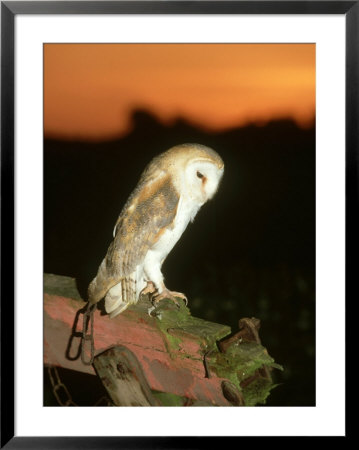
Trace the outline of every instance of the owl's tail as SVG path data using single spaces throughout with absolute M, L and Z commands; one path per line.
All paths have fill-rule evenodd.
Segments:
M 105 300 L 105 307 L 106 311 L 110 316 L 111 319 L 116 316 L 125 310 L 129 306 L 130 302 L 125 301 L 124 288 L 125 280 L 122 280 L 121 282 L 111 288 L 106 295 Z
M 109 276 L 106 266 L 106 259 L 100 265 L 97 275 L 90 284 L 88 290 L 88 294 L 89 302 L 92 304 L 96 303 L 105 297 L 105 307 L 106 311 L 110 316 L 112 318 L 124 311 L 129 305 L 137 302 L 137 281 L 136 272 L 133 272 L 131 275 L 121 279 Z
M 88 297 L 89 303 L 94 304 L 98 302 L 103 298 L 104 298 L 107 293 L 112 287 L 118 283 L 118 280 L 113 277 L 109 276 L 106 265 L 106 259 L 104 259 L 99 267 L 98 272 L 95 278 L 91 282 L 88 288 Z
M 137 284 L 136 272 L 133 272 L 131 275 L 124 278 L 117 284 L 110 289 L 106 295 L 105 300 L 105 308 L 107 313 L 110 314 L 110 319 L 116 316 L 122 312 L 130 305 L 136 303 L 138 298 L 136 290 Z

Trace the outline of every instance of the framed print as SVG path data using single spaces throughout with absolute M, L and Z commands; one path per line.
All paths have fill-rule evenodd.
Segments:
M 205 446 L 215 437 L 274 436 L 345 436 L 345 305 L 354 284 L 353 255 L 357 247 L 358 63 L 358 1 L 278 2 L 211 1 L 17 2 L 1 2 L 2 103 L 1 186 L 2 229 L 1 306 L 1 446 L 5 448 L 90 448 Z

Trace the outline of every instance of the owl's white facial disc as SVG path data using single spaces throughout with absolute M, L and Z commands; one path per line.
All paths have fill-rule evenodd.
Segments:
M 218 166 L 208 161 L 203 161 L 199 160 L 190 163 L 185 170 L 185 181 L 188 193 L 190 197 L 201 205 L 213 197 L 217 190 L 223 174 L 223 168 L 218 168 Z

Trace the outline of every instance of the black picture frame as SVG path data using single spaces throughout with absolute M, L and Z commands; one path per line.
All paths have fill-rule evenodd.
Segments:
M 334 14 L 345 15 L 346 23 L 346 303 L 354 289 L 356 278 L 355 257 L 358 247 L 358 171 L 359 137 L 358 129 L 359 119 L 359 1 L 332 1 L 164 1 L 73 1 L 1 1 L 1 76 L 2 80 L 1 93 L 1 264 L 1 448 L 14 449 L 64 449 L 87 448 L 91 449 L 134 448 L 198 448 L 215 444 L 213 437 L 140 437 L 35 437 L 15 436 L 14 431 L 15 414 L 14 397 L 14 319 L 14 226 L 14 51 L 15 16 L 19 14 L 268 14 Z

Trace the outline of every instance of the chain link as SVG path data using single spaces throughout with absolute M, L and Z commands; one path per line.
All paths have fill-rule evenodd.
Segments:
M 92 365 L 94 358 L 94 312 L 97 304 L 88 303 L 86 310 L 84 313 L 83 318 L 82 340 L 81 345 L 81 359 L 84 365 Z M 86 359 L 85 351 L 87 342 L 90 342 L 90 359 Z M 87 333 L 88 325 L 90 325 L 90 333 Z
M 58 373 L 57 367 L 53 366 L 48 366 L 48 372 L 51 384 L 53 389 L 53 393 L 56 399 L 60 406 L 78 406 L 73 400 L 66 386 L 62 382 Z
M 96 308 L 95 304 L 88 303 L 85 311 L 83 314 L 82 340 L 81 345 L 81 359 L 84 365 L 92 365 L 94 358 L 94 312 Z M 48 366 L 48 373 L 55 398 L 60 406 L 79 406 L 73 400 L 65 384 L 62 382 L 56 366 Z M 112 402 L 106 396 L 102 396 L 93 406 L 113 406 Z M 90 343 L 89 354 L 90 352 L 90 359 L 86 359 L 85 349 L 88 342 Z M 87 332 L 90 324 L 90 331 L 88 334 Z
M 74 402 L 66 386 L 62 381 L 60 377 L 56 366 L 48 366 L 48 373 L 52 387 L 53 393 L 57 401 L 60 406 L 80 406 Z M 103 395 L 100 399 L 95 402 L 93 406 L 113 406 L 113 404 L 109 398 Z

